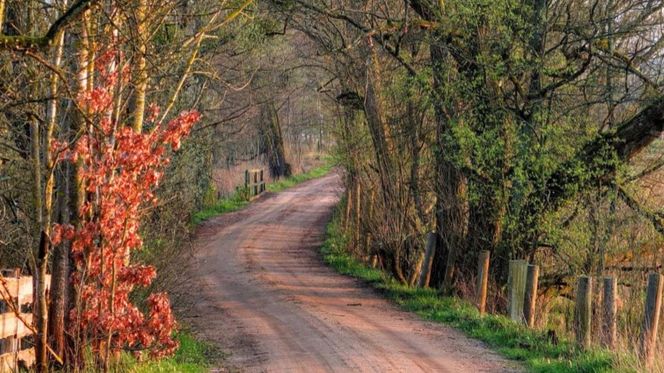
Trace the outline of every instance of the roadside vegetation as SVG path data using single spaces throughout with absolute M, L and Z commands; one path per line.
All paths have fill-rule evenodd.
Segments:
M 149 373 L 207 373 L 212 367 L 212 362 L 218 361 L 221 353 L 213 346 L 207 343 L 195 339 L 192 335 L 185 332 L 180 332 L 175 336 L 181 345 L 174 355 L 167 358 L 156 361 L 138 361 L 129 355 L 125 355 L 113 368 L 114 372 Z
M 442 323 L 461 330 L 469 336 L 485 342 L 492 348 L 508 358 L 524 364 L 529 371 L 546 373 L 581 372 L 629 372 L 635 370 L 618 366 L 618 357 L 609 351 L 597 348 L 586 350 L 579 349 L 575 342 L 565 339 L 552 341 L 545 331 L 529 329 L 512 321 L 508 317 L 500 315 L 487 315 L 481 316 L 473 304 L 457 297 L 443 296 L 438 290 L 427 288 L 417 288 L 401 284 L 388 273 L 372 267 L 352 256 L 347 249 L 349 240 L 341 228 L 341 210 L 338 208 L 332 220 L 327 227 L 327 236 L 321 251 L 325 262 L 340 273 L 360 279 L 405 310 L 416 313 L 424 319 Z
M 239 210 L 249 204 L 250 200 L 247 191 L 240 187 L 236 191 L 231 193 L 230 196 L 219 199 L 213 202 L 207 207 L 193 215 L 193 224 L 198 225 L 204 221 L 222 214 Z M 278 192 L 304 182 L 326 175 L 332 168 L 332 162 L 326 161 L 324 165 L 313 168 L 306 172 L 282 178 L 266 184 L 266 190 L 269 192 Z

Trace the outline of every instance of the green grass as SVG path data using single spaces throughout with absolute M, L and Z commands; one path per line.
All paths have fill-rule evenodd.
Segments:
M 318 178 L 323 176 L 329 173 L 333 166 L 332 164 L 328 162 L 324 165 L 316 168 L 311 169 L 310 171 L 287 178 L 286 178 L 267 184 L 266 189 L 270 192 L 278 192 L 294 186 L 303 182 Z
M 197 225 L 213 217 L 226 213 L 236 211 L 246 206 L 249 202 L 246 198 L 243 193 L 235 192 L 232 196 L 218 200 L 215 204 L 204 209 L 193 215 L 193 224 Z
M 246 194 L 239 190 L 229 197 L 221 199 L 210 206 L 193 215 L 193 224 L 198 225 L 204 221 L 222 214 L 239 210 L 249 204 Z M 324 176 L 329 173 L 333 166 L 331 162 L 327 161 L 325 165 L 310 170 L 310 171 L 287 178 L 282 179 L 266 185 L 266 190 L 270 192 L 278 192 L 294 186 L 303 182 Z
M 486 315 L 482 317 L 473 305 L 458 298 L 440 296 L 435 290 L 414 288 L 402 285 L 395 280 L 379 270 L 370 268 L 352 257 L 346 251 L 346 239 L 341 232 L 339 224 L 339 212 L 327 226 L 327 237 L 322 249 L 325 262 L 340 273 L 361 279 L 376 289 L 386 297 L 407 311 L 414 312 L 424 319 L 446 324 L 461 330 L 471 337 L 485 342 L 492 348 L 508 358 L 519 362 L 531 372 L 607 372 L 624 371 L 614 368 L 615 357 L 608 351 L 599 349 L 587 351 L 580 350 L 571 341 L 561 341 L 556 345 L 549 342 L 543 332 L 529 329 L 513 322 L 506 317 L 498 315 Z
M 126 354 L 112 367 L 112 371 L 117 372 L 148 373 L 175 372 L 190 373 L 201 373 L 208 372 L 212 366 L 212 361 L 216 360 L 220 356 L 220 352 L 212 345 L 195 339 L 192 335 L 185 333 L 178 333 L 176 336 L 180 343 L 180 347 L 172 357 L 159 360 L 148 360 L 140 362 L 131 356 Z M 90 372 L 95 371 L 97 369 L 91 368 Z

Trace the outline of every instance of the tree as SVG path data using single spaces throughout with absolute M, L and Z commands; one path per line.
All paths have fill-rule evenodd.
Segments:
M 337 66 L 330 70 L 342 106 L 360 108 L 373 142 L 372 157 L 363 160 L 367 184 L 379 179 L 383 222 L 402 216 L 423 215 L 422 201 L 411 204 L 417 208 L 388 208 L 416 183 L 427 183 L 424 201 L 435 201 L 436 223 L 439 240 L 433 270 L 433 282 L 454 293 L 456 279 L 472 276 L 477 252 L 486 249 L 493 251 L 497 278 L 504 282 L 509 258 L 532 258 L 547 248 L 547 236 L 556 236 L 547 222 L 569 202 L 578 199 L 598 186 L 604 191 L 619 182 L 626 167 L 661 136 L 661 99 L 655 70 L 662 53 L 661 36 L 653 37 L 643 23 L 662 24 L 659 3 L 641 7 L 637 1 L 618 1 L 599 8 L 596 3 L 534 1 L 523 4 L 512 1 L 455 1 L 442 3 L 412 0 L 405 3 L 358 4 L 352 1 L 273 1 L 274 8 L 283 12 L 283 23 L 308 35 Z M 409 182 L 400 183 L 402 170 L 419 169 L 418 147 L 430 149 L 433 155 L 425 170 L 435 174 L 432 182 L 412 176 Z M 436 137 L 412 142 L 414 125 L 402 125 L 398 118 L 405 118 L 414 107 L 425 115 L 426 131 Z M 375 71 L 363 69 L 378 57 L 378 66 L 403 72 L 399 79 L 375 75 Z M 400 88 L 411 85 L 430 93 L 423 107 L 416 96 L 404 95 Z M 386 262 L 402 261 L 390 256 L 411 245 L 402 236 L 394 249 L 380 253 Z M 375 97 L 389 97 L 402 92 L 402 96 L 380 113 Z M 389 247 L 379 223 L 363 227 L 384 240 L 377 247 Z M 412 160 L 390 161 L 385 161 L 411 148 Z M 396 277 L 405 282 L 402 266 L 388 266 Z M 412 223 L 405 231 L 422 236 L 421 227 Z M 607 14 L 626 14 L 624 20 L 609 22 Z M 406 271 L 416 271 L 417 260 L 404 262 Z M 364 168 L 348 161 L 349 171 Z M 563 11 L 569 7 L 575 8 L 575 15 Z M 345 71 L 368 71 L 363 75 Z M 382 138 L 395 145 L 384 146 Z M 416 195 L 423 198 L 420 186 Z M 348 190 L 356 190 L 349 181 Z

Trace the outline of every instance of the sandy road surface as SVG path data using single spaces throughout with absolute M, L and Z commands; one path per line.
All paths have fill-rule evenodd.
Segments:
M 277 194 L 268 195 L 241 211 L 208 221 L 198 234 L 191 292 L 192 304 L 189 321 L 197 332 L 232 354 L 225 363 L 240 371 L 263 372 L 502 372 L 518 370 L 516 366 L 487 349 L 479 342 L 467 338 L 455 330 L 420 320 L 415 316 L 401 311 L 356 280 L 336 274 L 324 265 L 318 253 L 324 234 L 324 227 L 342 191 L 339 175 L 333 174 Z

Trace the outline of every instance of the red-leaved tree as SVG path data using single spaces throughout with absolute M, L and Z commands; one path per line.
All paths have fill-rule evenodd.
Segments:
M 157 201 L 154 192 L 169 161 L 169 151 L 179 149 L 181 139 L 187 135 L 200 116 L 196 111 L 186 111 L 167 123 L 155 123 L 160 110 L 152 105 L 147 119 L 153 129 L 145 133 L 136 133 L 130 127 L 114 121 L 112 113 L 119 82 L 125 82 L 127 73 L 117 69 L 115 63 L 119 55 L 115 50 L 109 50 L 96 61 L 98 86 L 78 97 L 78 105 L 88 118 L 87 131 L 72 144 L 54 142 L 54 149 L 60 160 L 77 163 L 87 195 L 78 214 L 78 226 L 55 225 L 51 242 L 56 245 L 64 239 L 71 241 L 71 256 L 75 265 L 71 279 L 75 292 L 75 304 L 70 314 L 71 324 L 68 328 L 80 355 L 83 346 L 89 346 L 94 354 L 106 365 L 110 357 L 124 350 L 140 353 L 145 351 L 155 358 L 172 354 L 179 345 L 172 337 L 176 324 L 167 295 L 161 293 L 149 295 L 145 314 L 130 301 L 130 294 L 135 287 L 149 285 L 156 276 L 155 267 L 130 263 L 131 251 L 141 249 L 143 243 L 138 231 L 145 209 Z

